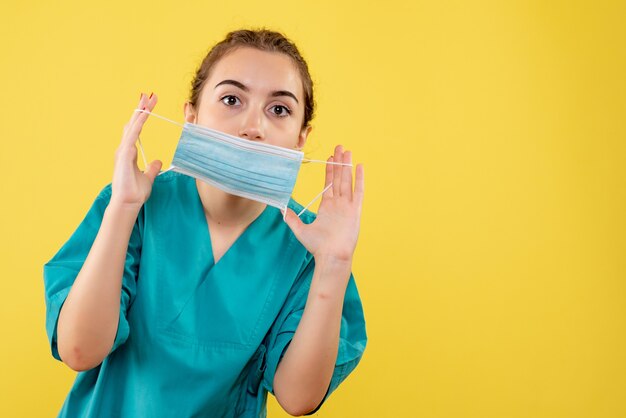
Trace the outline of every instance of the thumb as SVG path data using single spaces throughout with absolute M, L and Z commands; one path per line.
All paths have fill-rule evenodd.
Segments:
M 162 166 L 162 162 L 159 160 L 155 160 L 150 163 L 147 168 L 145 172 L 145 175 L 149 178 L 151 182 L 154 182 L 154 180 L 156 176 L 159 172 Z
M 285 218 L 284 216 L 285 221 L 292 231 L 299 241 L 304 227 L 306 226 L 293 210 L 287 207 L 286 211 Z

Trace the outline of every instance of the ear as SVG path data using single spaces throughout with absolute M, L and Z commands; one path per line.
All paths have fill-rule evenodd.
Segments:
M 301 150 L 304 146 L 306 142 L 308 136 L 312 129 L 311 125 L 308 126 L 302 129 L 298 137 L 298 143 L 296 147 L 297 150 Z
M 196 119 L 196 112 L 193 106 L 190 102 L 189 103 L 188 101 L 184 103 L 184 108 L 183 108 L 185 120 L 186 122 L 195 123 Z

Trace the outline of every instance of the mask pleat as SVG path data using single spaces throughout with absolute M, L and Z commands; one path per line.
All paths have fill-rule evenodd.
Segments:
M 272 145 L 250 141 L 197 125 L 185 123 L 172 163 L 174 170 L 205 181 L 232 194 L 263 202 L 282 209 L 288 205 L 302 160 L 302 152 L 279 147 Z

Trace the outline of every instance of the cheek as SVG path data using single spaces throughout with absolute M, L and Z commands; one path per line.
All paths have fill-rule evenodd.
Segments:
M 276 132 L 268 132 L 266 135 L 266 142 L 270 144 L 290 149 L 294 149 L 298 146 L 299 137 L 297 133 L 295 134 L 292 132 L 274 131 Z
M 232 135 L 236 135 L 233 130 L 236 127 L 235 118 L 229 117 L 229 114 L 225 110 L 223 104 L 221 107 L 219 104 L 212 104 L 204 106 L 200 109 L 198 123 L 207 127 L 231 134 Z
M 295 149 L 298 145 L 300 132 L 301 132 L 301 121 L 297 118 L 293 117 L 286 120 L 273 119 L 266 129 L 266 134 L 267 142 L 272 144 L 291 149 Z

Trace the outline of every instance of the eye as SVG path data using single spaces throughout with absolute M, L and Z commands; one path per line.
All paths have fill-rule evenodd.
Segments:
M 276 106 L 272 106 L 272 110 L 275 115 L 281 117 L 285 117 L 292 114 L 291 110 L 286 107 L 287 106 L 279 105 L 274 105 Z
M 228 95 L 221 98 L 221 102 L 228 106 L 234 106 L 241 103 L 240 102 L 239 100 L 236 96 L 230 95 Z

